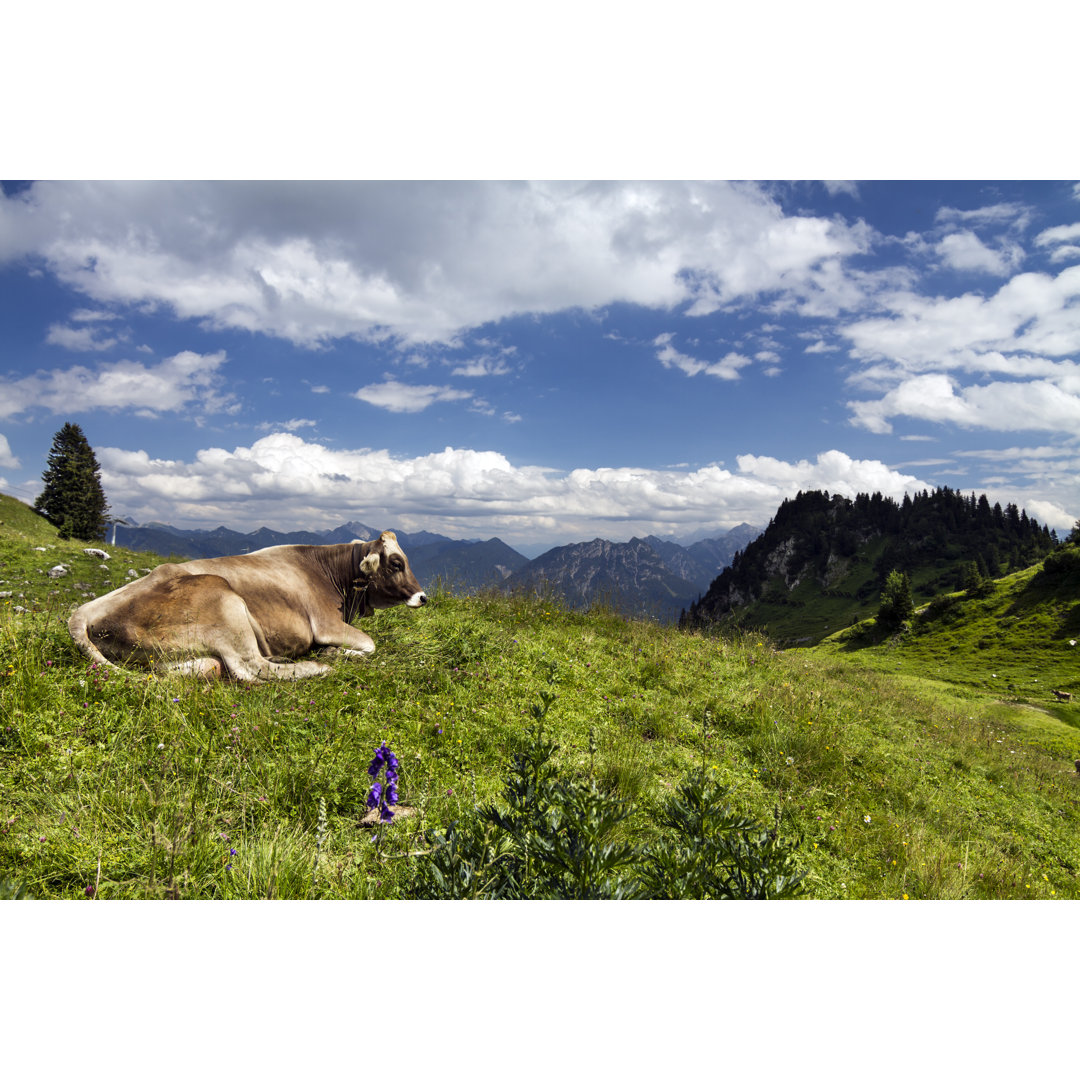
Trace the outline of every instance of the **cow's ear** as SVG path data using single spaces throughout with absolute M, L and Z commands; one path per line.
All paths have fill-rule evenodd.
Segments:
M 375 552 L 371 552 L 361 560 L 358 570 L 360 574 L 369 577 L 373 576 L 378 571 L 379 565 L 379 555 Z

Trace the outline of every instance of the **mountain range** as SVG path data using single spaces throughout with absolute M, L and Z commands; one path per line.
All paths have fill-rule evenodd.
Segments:
M 623 543 L 600 539 L 554 548 L 531 560 L 496 537 L 485 540 L 455 540 L 437 533 L 395 531 L 415 573 L 429 588 L 438 583 L 458 593 L 494 586 L 509 591 L 547 588 L 560 595 L 570 607 L 583 608 L 600 601 L 622 613 L 672 621 L 701 594 L 741 548 L 758 534 L 761 529 L 744 523 L 720 537 L 699 540 L 688 545 L 652 536 Z M 360 522 L 348 522 L 330 530 L 281 532 L 266 528 L 245 534 L 221 527 L 211 530 L 184 530 L 157 521 L 141 525 L 130 520 L 114 522 L 109 529 L 108 541 L 135 550 L 195 559 L 245 553 L 276 544 L 326 544 L 375 539 L 381 531 Z
M 672 621 L 702 593 L 742 547 L 756 536 L 760 529 L 744 523 L 722 537 L 702 540 L 687 546 L 653 536 L 619 543 L 597 538 L 589 542 L 556 547 L 528 562 L 507 578 L 503 587 L 509 590 L 549 588 L 561 596 L 570 607 L 585 608 L 598 601 L 625 615 L 654 617 L 662 621 Z

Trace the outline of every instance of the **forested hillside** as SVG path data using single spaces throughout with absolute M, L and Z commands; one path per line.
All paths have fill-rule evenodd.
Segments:
M 994 578 L 1030 566 L 1055 549 L 1056 535 L 1013 505 L 990 504 L 986 496 L 966 495 L 945 487 L 908 496 L 899 503 L 878 493 L 847 498 L 821 491 L 801 492 L 793 499 L 784 501 L 763 534 L 745 548 L 682 617 L 681 625 L 693 627 L 724 621 L 766 629 L 777 638 L 814 640 L 873 613 L 887 575 L 896 568 L 908 574 L 917 603 L 968 585 L 973 578 Z

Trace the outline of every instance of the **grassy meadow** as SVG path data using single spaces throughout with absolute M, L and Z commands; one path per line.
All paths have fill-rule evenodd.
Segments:
M 206 683 L 139 671 L 96 668 L 75 650 L 64 625 L 72 607 L 160 561 L 111 547 L 109 562 L 83 554 L 84 543 L 59 541 L 45 522 L 6 499 L 0 514 L 0 633 L 0 895 L 51 898 L 396 898 L 411 895 L 434 829 L 474 818 L 478 806 L 499 804 L 512 762 L 547 694 L 545 734 L 558 745 L 551 762 L 561 778 L 590 784 L 634 812 L 612 828 L 613 839 L 648 846 L 659 833 L 662 808 L 686 777 L 703 776 L 725 790 L 724 803 L 793 844 L 804 897 L 838 899 L 1077 898 L 1080 861 L 1080 732 L 1071 715 L 1053 715 L 1046 702 L 1007 701 L 983 680 L 927 678 L 928 658 L 887 644 L 852 651 L 834 642 L 815 650 L 778 651 L 762 636 L 715 637 L 617 617 L 602 610 L 576 614 L 543 597 L 452 596 L 427 583 L 433 601 L 425 609 L 382 611 L 363 623 L 378 645 L 371 661 L 334 659 L 327 677 L 275 684 Z M 367 806 L 369 761 L 384 739 L 398 757 L 400 801 L 392 824 L 378 824 Z M 71 567 L 63 578 L 46 575 L 59 562 Z M 1018 686 L 1018 671 L 997 671 Z

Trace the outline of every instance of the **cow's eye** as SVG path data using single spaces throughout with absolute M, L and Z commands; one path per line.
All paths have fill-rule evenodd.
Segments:
M 404 562 L 399 558 L 395 557 L 390 560 L 391 569 L 398 572 L 404 570 Z

